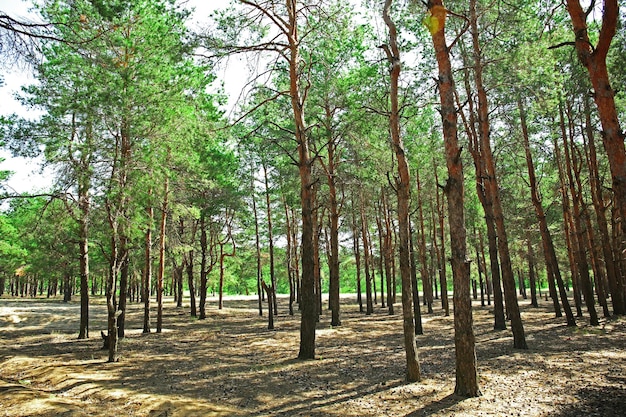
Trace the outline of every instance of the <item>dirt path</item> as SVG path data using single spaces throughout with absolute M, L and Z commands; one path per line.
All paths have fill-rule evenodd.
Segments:
M 190 319 L 187 309 L 176 309 L 172 303 L 166 304 L 163 334 L 141 334 L 141 305 L 129 305 L 126 339 L 120 342 L 121 362 L 113 364 L 106 363 L 107 353 L 101 350 L 100 330 L 105 328 L 105 307 L 101 299 L 91 302 L 91 339 L 78 341 L 79 305 L 55 300 L 19 300 L 2 298 L 0 302 L 0 416 L 355 416 L 623 416 L 626 412 L 626 318 L 604 320 L 598 328 L 588 327 L 581 317 L 575 330 L 565 327 L 563 319 L 554 319 L 545 300 L 539 309 L 533 309 L 521 300 L 529 351 L 514 351 L 509 331 L 493 332 L 490 310 L 476 305 L 475 318 L 481 397 L 469 399 L 454 396 L 454 355 L 452 319 L 439 313 L 424 316 L 424 335 L 417 337 L 423 382 L 405 385 L 400 315 L 390 316 L 377 309 L 374 315 L 365 317 L 349 299 L 342 307 L 342 327 L 330 328 L 328 314 L 321 318 L 317 333 L 317 361 L 298 361 L 299 319 L 280 314 L 274 331 L 267 331 L 265 319 L 258 316 L 253 299 L 227 299 L 224 311 L 210 307 L 207 320 Z M 283 300 L 281 311 L 287 310 Z

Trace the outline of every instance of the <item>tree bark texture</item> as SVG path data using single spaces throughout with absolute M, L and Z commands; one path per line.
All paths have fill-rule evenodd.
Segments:
M 622 223 L 626 217 L 626 153 L 624 145 L 625 134 L 621 129 L 615 104 L 615 92 L 611 86 L 606 63 L 606 59 L 611 42 L 616 32 L 619 13 L 618 0 L 603 0 L 604 8 L 602 16 L 602 24 L 597 45 L 593 46 L 589 37 L 587 22 L 588 13 L 583 10 L 579 0 L 566 0 L 567 8 L 571 18 L 575 37 L 575 46 L 579 61 L 587 68 L 593 89 L 593 96 L 597 107 L 602 129 L 602 134 L 605 150 L 607 154 L 612 178 L 612 186 L 616 204 Z M 624 238 L 620 236 L 620 249 L 624 248 Z
M 398 81 L 401 70 L 400 52 L 397 43 L 397 29 L 389 14 L 393 0 L 386 0 L 383 10 L 383 18 L 389 30 L 389 45 L 384 48 L 391 68 L 390 75 L 390 99 L 391 105 L 389 121 L 392 144 L 398 166 L 398 178 L 396 182 L 398 213 L 399 258 L 402 287 L 402 302 L 404 341 L 407 368 L 406 373 L 406 380 L 410 382 L 419 381 L 421 376 L 415 340 L 415 328 L 413 312 L 413 294 L 411 278 L 410 239 L 409 203 L 410 195 L 410 174 L 402 138 L 400 134 Z
M 440 0 L 430 0 L 428 6 L 431 22 L 430 29 L 438 65 L 438 84 L 441 103 L 441 111 L 448 178 L 445 189 L 448 200 L 451 252 L 451 260 L 454 284 L 453 300 L 454 304 L 456 379 L 455 394 L 465 396 L 479 396 L 480 392 L 478 384 L 475 349 L 475 341 L 469 284 L 469 265 L 466 254 L 466 234 L 464 212 L 464 179 L 460 148 L 458 143 L 457 120 L 457 113 L 454 103 L 455 89 L 449 52 L 445 37 L 445 25 L 447 11 Z

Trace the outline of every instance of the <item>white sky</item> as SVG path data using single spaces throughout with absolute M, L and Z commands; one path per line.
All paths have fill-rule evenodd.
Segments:
M 12 192 L 19 193 L 40 191 L 50 187 L 53 180 L 53 172 L 49 170 L 41 171 L 41 161 L 34 161 L 29 159 L 12 157 L 8 152 L 0 149 L 0 157 L 5 159 L 0 165 L 0 170 L 12 171 L 14 175 L 3 185 Z M 29 109 L 22 107 L 19 102 L 14 99 L 14 95 L 19 92 L 22 86 L 30 84 L 34 81 L 29 68 L 14 67 L 8 69 L 0 66 L 5 83 L 0 88 L 0 115 L 7 115 L 16 113 L 23 117 L 29 117 Z M 246 72 L 247 64 L 236 58 L 232 58 L 227 67 L 217 71 L 218 79 L 224 83 L 224 88 L 229 100 L 227 108 L 232 108 L 249 76 Z M 187 0 L 188 7 L 195 7 L 195 13 L 191 19 L 193 29 L 200 26 L 213 10 L 228 7 L 230 0 Z M 12 17 L 21 18 L 32 16 L 28 11 L 32 4 L 31 0 L 0 0 L 0 10 Z

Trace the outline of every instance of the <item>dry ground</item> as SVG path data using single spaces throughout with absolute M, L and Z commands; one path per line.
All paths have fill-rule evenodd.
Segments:
M 626 318 L 604 319 L 599 327 L 589 327 L 581 317 L 576 329 L 566 328 L 563 319 L 554 319 L 545 300 L 539 309 L 529 308 L 527 300 L 520 300 L 529 350 L 513 350 L 510 331 L 492 331 L 491 309 L 476 304 L 474 314 L 481 397 L 468 399 L 454 396 L 454 357 L 452 317 L 444 317 L 437 308 L 435 314 L 424 314 L 424 335 L 417 338 L 423 379 L 420 383 L 404 384 L 404 359 L 400 315 L 390 316 L 380 309 L 370 316 L 360 314 L 353 298 L 343 300 L 342 326 L 330 329 L 328 313 L 319 322 L 317 334 L 317 361 L 298 361 L 299 319 L 284 315 L 286 300 L 279 300 L 280 313 L 273 331 L 266 330 L 266 319 L 258 317 L 253 299 L 229 298 L 221 312 L 212 300 L 206 321 L 191 319 L 187 309 L 176 309 L 170 300 L 165 309 L 164 333 L 141 334 L 141 305 L 129 306 L 126 337 L 120 344 L 121 362 L 106 363 L 107 353 L 101 350 L 100 330 L 105 328 L 105 306 L 101 299 L 91 300 L 91 339 L 76 340 L 79 321 L 78 302 L 65 304 L 57 300 L 0 299 L 0 416 L 409 416 L 626 416 Z

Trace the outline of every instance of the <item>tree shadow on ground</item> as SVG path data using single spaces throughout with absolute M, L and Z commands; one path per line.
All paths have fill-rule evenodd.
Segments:
M 408 414 L 404 417 L 417 417 L 428 416 L 450 408 L 454 406 L 462 401 L 466 399 L 466 397 L 459 396 L 454 394 L 450 394 L 444 398 L 430 402 Z
M 578 390 L 574 395 L 578 399 L 577 403 L 567 405 L 558 412 L 554 414 L 554 417 L 602 416 L 603 417 L 620 417 L 625 415 L 626 411 L 626 377 L 620 377 L 622 382 L 621 387 L 611 386 L 585 387 Z

